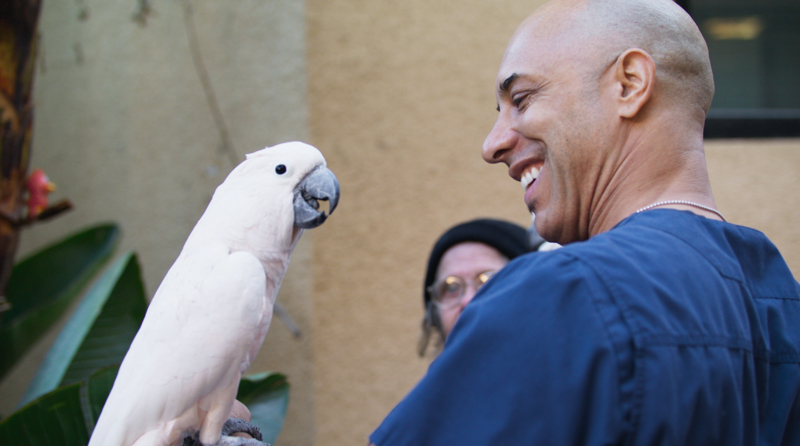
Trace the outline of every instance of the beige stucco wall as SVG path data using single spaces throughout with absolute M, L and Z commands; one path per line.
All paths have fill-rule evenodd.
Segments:
M 763 232 L 776 244 L 796 277 L 800 277 L 800 204 L 800 147 L 800 139 L 754 139 L 750 140 L 721 140 L 705 141 L 707 160 L 716 202 L 719 208 L 731 222 L 758 229 Z
M 501 217 L 526 225 L 530 218 L 523 204 L 520 187 L 507 176 L 505 167 L 485 165 L 479 149 L 496 116 L 493 87 L 497 67 L 511 32 L 537 2 L 468 0 L 459 2 L 340 0 L 308 0 L 308 57 L 312 141 L 323 149 L 342 184 L 342 202 L 332 220 L 315 233 L 314 357 L 317 444 L 361 444 L 393 406 L 423 374 L 429 361 L 418 358 L 415 351 L 422 311 L 421 292 L 427 254 L 440 233 L 456 222 L 481 216 Z
M 310 0 L 230 1 L 193 0 L 191 4 L 202 55 L 237 156 L 286 139 L 304 139 L 320 147 L 343 188 L 339 209 L 325 225 L 306 234 L 296 252 L 279 298 L 304 330 L 304 338 L 295 341 L 277 320 L 252 371 L 271 369 L 287 373 L 293 385 L 289 415 L 278 445 L 366 444 L 366 437 L 424 373 L 430 360 L 416 357 L 421 309 L 421 284 L 428 250 L 441 232 L 456 222 L 482 216 L 501 217 L 527 226 L 529 220 L 518 184 L 507 177 L 505 166 L 489 166 L 480 159 L 480 147 L 496 116 L 493 83 L 503 49 L 515 26 L 542 1 L 501 0 L 427 1 Z M 57 196 L 71 198 L 77 207 L 68 215 L 24 233 L 23 254 L 87 224 L 107 220 L 120 221 L 125 232 L 123 248 L 139 252 L 148 290 L 153 293 L 212 193 L 230 166 L 191 55 L 182 1 L 152 1 L 155 13 L 143 28 L 130 20 L 137 2 L 118 0 L 84 0 L 76 2 L 46 2 L 41 25 L 45 46 L 36 86 L 37 112 L 33 166 L 43 167 L 60 186 Z M 708 164 L 719 207 L 731 221 L 759 228 L 775 241 L 795 273 L 800 273 L 799 198 L 800 140 L 707 141 Z M 0 413 L 22 391 L 36 360 L 31 358 L 0 386 Z M 78 19 L 82 7 L 89 8 L 88 19 Z

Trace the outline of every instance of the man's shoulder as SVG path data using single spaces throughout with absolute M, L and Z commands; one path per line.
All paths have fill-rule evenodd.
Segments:
M 686 211 L 663 209 L 630 216 L 610 231 L 598 235 L 587 241 L 568 245 L 563 253 L 571 255 L 610 273 L 628 266 L 638 270 L 649 268 L 687 268 L 698 263 L 716 270 L 725 276 L 742 280 L 749 263 L 748 259 L 755 255 L 761 257 L 780 258 L 780 254 L 770 240 L 762 233 L 754 229 L 704 218 Z
M 515 280 L 570 282 L 595 278 L 598 274 L 603 275 L 616 271 L 623 275 L 629 267 L 641 266 L 643 262 L 655 261 L 666 248 L 676 249 L 677 239 L 654 228 L 640 225 L 627 225 L 596 236 L 586 241 L 574 242 L 552 251 L 530 253 L 515 259 L 507 266 L 507 274 L 516 276 Z
M 588 299 L 614 306 L 663 310 L 675 307 L 674 302 L 702 313 L 703 305 L 723 305 L 730 300 L 724 296 L 746 289 L 754 296 L 776 294 L 797 296 L 797 283 L 774 245 L 758 231 L 721 222 L 713 221 L 683 211 L 665 210 L 634 215 L 610 231 L 583 242 L 572 243 L 554 251 L 528 254 L 514 260 L 499 274 L 496 292 L 492 293 L 498 300 L 542 294 L 551 296 L 545 303 L 559 304 L 556 300 L 567 298 L 573 301 Z M 691 296 L 704 295 L 709 299 L 699 300 Z

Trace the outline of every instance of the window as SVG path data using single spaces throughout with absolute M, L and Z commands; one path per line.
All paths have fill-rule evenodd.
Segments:
M 707 42 L 714 76 L 716 91 L 706 123 L 705 138 L 742 137 L 800 137 L 800 0 L 675 0 L 694 18 Z

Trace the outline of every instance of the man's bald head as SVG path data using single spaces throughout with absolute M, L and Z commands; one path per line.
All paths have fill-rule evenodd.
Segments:
M 583 64 L 589 70 L 587 75 L 599 77 L 626 49 L 637 48 L 646 51 L 656 63 L 656 75 L 664 90 L 664 97 L 679 100 L 685 104 L 696 106 L 707 112 L 714 94 L 714 85 L 707 47 L 702 35 L 691 17 L 672 0 L 554 0 L 540 8 L 520 26 L 515 37 L 535 30 L 538 37 L 544 33 L 570 46 L 579 57 L 588 58 Z
M 680 199 L 713 204 L 703 150 L 703 126 L 713 95 L 713 80 L 706 44 L 696 25 L 684 10 L 670 0 L 554 0 L 540 8 L 517 29 L 508 46 L 498 72 L 496 92 L 499 115 L 484 143 L 482 154 L 486 162 L 508 164 L 510 176 L 523 183 L 527 207 L 536 214 L 536 229 L 546 240 L 564 243 L 585 239 L 609 229 L 637 209 L 655 201 Z

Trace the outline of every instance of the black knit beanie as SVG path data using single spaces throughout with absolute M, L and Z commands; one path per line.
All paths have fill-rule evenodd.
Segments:
M 529 237 L 525 229 L 515 224 L 505 221 L 493 219 L 479 219 L 456 225 L 451 228 L 441 236 L 434 246 L 429 258 L 423 291 L 425 309 L 429 304 L 431 297 L 427 290 L 434 282 L 440 261 L 445 252 L 454 245 L 464 242 L 478 242 L 483 243 L 496 249 L 510 260 L 531 250 L 529 246 Z

